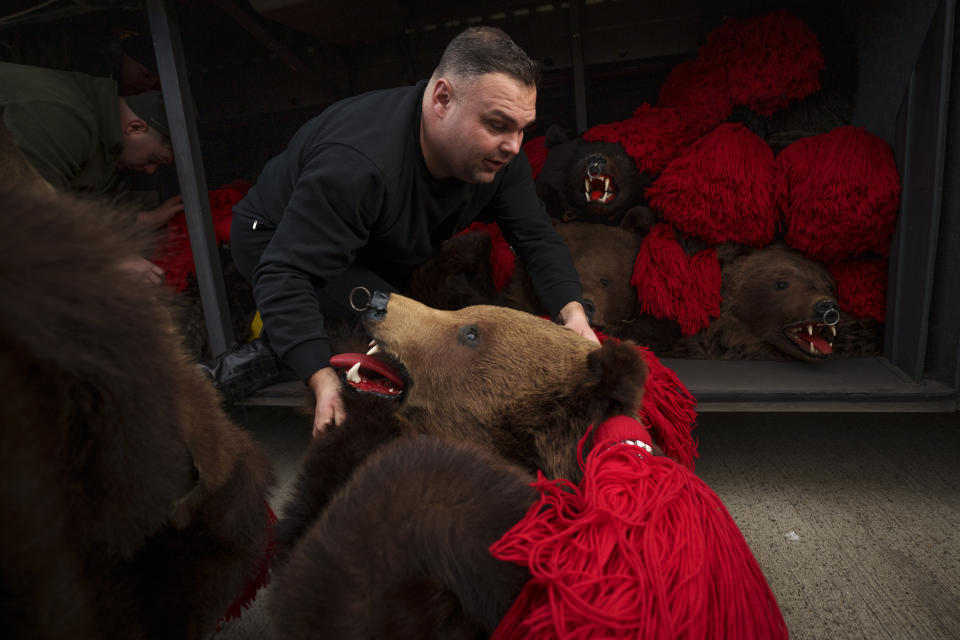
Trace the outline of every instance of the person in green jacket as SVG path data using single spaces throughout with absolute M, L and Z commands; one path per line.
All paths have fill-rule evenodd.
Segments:
M 174 158 L 162 97 L 157 90 L 130 96 L 119 96 L 116 82 L 108 78 L 99 78 L 80 73 L 0 62 L 0 116 L 5 133 L 43 180 L 56 190 L 95 195 L 107 193 L 115 187 L 117 170 L 126 169 L 154 173 L 159 166 L 172 163 Z M 161 227 L 182 208 L 182 198 L 176 195 L 155 209 L 138 213 L 136 219 L 138 224 L 148 227 Z M 139 262 L 140 270 L 151 280 L 158 281 L 163 277 L 160 269 L 144 260 Z

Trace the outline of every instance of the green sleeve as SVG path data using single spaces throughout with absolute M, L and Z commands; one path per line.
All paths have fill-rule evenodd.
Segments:
M 96 137 L 88 122 L 75 111 L 64 105 L 44 103 L 7 104 L 3 112 L 4 123 L 17 146 L 40 175 L 57 189 L 66 189 L 94 154 Z

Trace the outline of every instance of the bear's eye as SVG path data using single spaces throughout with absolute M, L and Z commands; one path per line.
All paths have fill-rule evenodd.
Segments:
M 610 281 L 605 278 L 601 278 L 599 282 L 599 283 L 602 288 L 606 288 L 609 286 L 609 282 Z
M 479 337 L 479 331 L 476 325 L 467 325 L 460 328 L 458 335 L 458 340 L 463 344 L 473 347 L 477 346 Z
M 791 284 L 787 281 L 777 281 L 775 284 L 775 288 L 778 290 L 782 290 L 787 289 L 790 285 Z

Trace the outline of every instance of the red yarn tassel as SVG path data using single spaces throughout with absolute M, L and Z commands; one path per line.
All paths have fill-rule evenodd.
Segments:
M 888 265 L 886 259 L 861 259 L 828 265 L 836 284 L 837 298 L 840 308 L 854 316 L 872 318 L 880 322 L 885 322 L 886 302 L 886 294 L 888 286 Z
M 274 538 L 274 526 L 278 519 L 269 505 L 265 503 L 267 518 L 267 540 L 257 573 L 248 581 L 240 595 L 228 608 L 219 622 L 220 625 L 232 619 L 239 618 L 244 609 L 248 608 L 254 599 L 259 589 L 269 584 L 270 580 L 269 566 L 274 554 L 275 547 Z
M 496 223 L 490 223 L 472 222 L 462 233 L 473 231 L 484 231 L 490 236 L 491 244 L 490 262 L 492 270 L 492 276 L 495 288 L 498 292 L 503 290 L 509 283 L 515 268 L 516 258 L 515 254 L 503 235 L 502 231 Z
M 820 90 L 819 74 L 825 66 L 819 43 L 815 35 L 802 20 L 786 11 L 782 10 L 746 20 L 731 19 L 708 35 L 706 44 L 699 50 L 696 60 L 696 69 L 702 73 L 724 70 L 727 75 L 729 97 L 736 104 L 742 104 L 767 117 L 791 103 Z
M 641 311 L 655 317 L 672 319 L 679 324 L 683 335 L 691 335 L 708 326 L 711 318 L 719 315 L 720 304 L 721 272 L 715 249 L 706 249 L 689 258 L 676 240 L 673 228 L 668 224 L 663 223 L 654 227 L 643 240 L 635 262 L 631 283 L 637 290 Z
M 861 128 L 847 126 L 837 128 L 827 133 L 798 140 L 777 155 L 778 179 L 776 190 L 776 201 L 786 224 L 785 240 L 789 246 L 802 251 L 814 259 L 828 262 L 844 260 L 872 252 L 884 256 L 888 256 L 900 198 L 900 179 L 891 149 L 885 141 Z
M 626 152 L 634 160 L 639 172 L 655 175 L 664 169 L 692 140 L 689 125 L 681 119 L 680 115 L 673 109 L 651 107 L 647 104 L 643 104 L 634 111 L 632 118 L 612 123 L 597 125 L 587 130 L 582 136 L 584 140 L 620 143 Z
M 528 567 L 532 577 L 493 635 L 493 639 L 628 638 L 673 639 L 729 638 L 740 640 L 787 638 L 787 630 L 775 599 L 743 536 L 717 495 L 692 472 L 668 458 L 652 457 L 645 449 L 622 441 L 635 439 L 649 443 L 649 437 L 637 421 L 619 416 L 597 427 L 594 446 L 584 462 L 582 454 L 590 431 L 580 442 L 579 453 L 585 477 L 579 487 L 565 480 L 547 481 L 541 475 L 535 485 L 542 494 L 523 519 L 490 548 L 493 556 Z
M 164 270 L 166 284 L 181 292 L 187 288 L 189 276 L 196 272 L 184 213 L 175 214 L 168 224 L 163 242 L 155 253 L 153 261 Z M 251 186 L 247 181 L 235 180 L 234 182 L 208 192 L 211 210 L 211 215 L 218 244 L 229 242 L 233 206 L 242 199 Z
M 634 345 L 646 362 L 648 373 L 645 383 L 642 404 L 637 416 L 645 427 L 652 431 L 664 453 L 689 469 L 694 471 L 694 459 L 698 457 L 697 444 L 691 434 L 696 425 L 696 400 L 673 370 L 663 365 L 657 357 L 648 347 L 641 345 Z M 602 345 L 606 340 L 618 340 L 593 329 Z
M 689 147 L 681 156 L 672 162 L 645 192 L 650 206 L 663 214 L 664 219 L 684 234 L 699 237 L 713 245 L 731 241 L 758 247 L 766 246 L 772 241 L 776 230 L 777 215 L 773 197 L 776 180 L 776 166 L 773 153 L 768 144 L 739 123 L 722 124 Z
M 724 122 L 731 114 L 733 107 L 729 94 L 725 69 L 699 70 L 695 59 L 674 66 L 660 90 L 657 107 L 674 109 L 686 126 L 686 136 L 691 142 Z
M 545 143 L 546 139 L 544 135 L 527 140 L 523 145 L 523 149 L 531 167 L 533 178 L 536 179 L 544 164 L 549 151 Z

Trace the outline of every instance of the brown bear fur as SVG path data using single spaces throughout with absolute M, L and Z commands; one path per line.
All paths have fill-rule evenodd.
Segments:
M 270 607 L 281 638 L 308 637 L 321 631 L 343 638 L 424 637 L 471 638 L 489 636 L 527 578 L 524 570 L 491 559 L 487 547 L 520 519 L 536 496 L 528 485 L 535 471 L 578 482 L 577 445 L 588 426 L 620 414 L 633 414 L 639 408 L 647 370 L 642 358 L 632 344 L 608 340 L 602 347 L 542 318 L 504 307 L 476 306 L 456 311 L 436 310 L 394 293 L 385 300 L 376 296 L 363 321 L 386 357 L 403 369 L 408 383 L 401 403 L 347 392 L 347 420 L 311 445 L 278 529 L 278 545 L 286 560 L 276 579 Z
M 643 344 L 658 352 L 666 348 L 680 337 L 679 325 L 674 321 L 658 319 L 641 312 L 636 290 L 630 283 L 636 258 L 645 235 L 654 222 L 653 215 L 647 207 L 637 207 L 616 226 L 599 225 L 583 222 L 555 223 L 554 226 L 569 248 L 583 288 L 583 302 L 592 326 L 607 335 Z M 522 266 L 518 266 L 506 293 L 505 305 L 539 314 L 545 313 Z
M 705 329 L 693 336 L 679 340 L 666 354 L 681 357 L 722 359 L 819 360 L 823 355 L 812 355 L 789 338 L 785 332 L 786 328 L 797 323 L 818 321 L 813 307 L 825 299 L 836 304 L 833 278 L 824 266 L 783 245 L 775 244 L 756 251 L 728 243 L 717 248 L 722 267 L 722 300 L 719 316 Z M 829 343 L 836 339 L 830 327 L 822 326 L 815 330 Z M 836 326 L 837 332 L 842 331 L 842 326 Z
M 275 579 L 270 598 L 270 612 L 278 640 L 311 637 L 349 639 L 488 638 L 530 576 L 524 568 L 495 559 L 487 549 L 521 518 L 536 498 L 532 475 L 477 447 L 425 435 L 400 438 L 377 448 L 363 461 L 306 532 Z M 359 427 L 355 421 L 340 430 Z
M 272 478 L 269 460 L 252 439 L 225 418 L 216 391 L 184 354 L 161 289 L 145 284 L 117 265 L 142 245 L 125 233 L 120 215 L 102 206 L 57 195 L 0 191 L 0 209 L 15 222 L 0 239 L 0 296 L 7 302 L 0 313 L 0 378 L 6 392 L 0 413 L 0 447 L 4 461 L 0 493 L 3 617 L 9 638 L 201 638 L 216 629 L 216 622 L 260 568 L 269 532 L 265 500 Z

